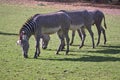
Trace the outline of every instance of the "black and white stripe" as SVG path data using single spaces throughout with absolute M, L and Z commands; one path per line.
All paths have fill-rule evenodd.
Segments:
M 33 34 L 35 33 L 36 26 L 36 22 L 34 21 L 33 20 L 32 18 L 28 20 L 23 26 L 20 31 L 21 33 L 21 31 L 25 31 L 25 32 L 29 37 Z

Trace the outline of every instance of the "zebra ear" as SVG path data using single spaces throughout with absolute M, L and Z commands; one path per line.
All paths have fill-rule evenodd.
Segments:
M 18 40 L 17 43 L 17 45 L 21 45 L 21 40 Z

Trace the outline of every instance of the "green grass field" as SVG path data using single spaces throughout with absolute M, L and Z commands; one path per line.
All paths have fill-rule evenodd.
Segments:
M 106 20 L 108 29 L 106 30 L 107 38 L 107 44 L 103 46 L 103 36 L 101 37 L 101 41 L 100 46 L 99 46 L 92 50 L 91 39 L 87 31 L 86 30 L 87 35 L 86 42 L 85 40 L 85 45 L 82 49 L 78 49 L 78 46 L 70 46 L 70 50 L 69 55 L 65 55 L 65 51 L 60 52 L 60 55 L 55 55 L 55 53 L 57 49 L 59 44 L 59 40 L 56 34 L 51 35 L 51 38 L 50 43 L 47 50 L 42 50 L 41 48 L 41 53 L 40 57 L 37 58 L 39 59 L 33 59 L 35 48 L 35 44 L 34 37 L 31 37 L 30 42 L 29 57 L 28 59 L 24 59 L 22 55 L 21 47 L 16 45 L 16 41 L 18 40 L 18 34 L 19 30 L 24 22 L 31 16 L 34 14 L 39 13 L 46 13 L 56 11 L 56 9 L 52 9 L 38 6 L 39 7 L 28 7 L 15 5 L 11 5 L 1 4 L 0 7 L 0 80 L 120 80 L 120 25 L 119 27 L 120 19 L 120 15 L 106 15 Z M 80 40 L 77 34 L 76 35 L 74 45 L 78 45 L 80 42 Z M 95 37 L 95 43 L 97 40 L 97 34 L 96 29 L 94 26 L 93 29 Z M 69 34 L 71 37 L 71 30 Z

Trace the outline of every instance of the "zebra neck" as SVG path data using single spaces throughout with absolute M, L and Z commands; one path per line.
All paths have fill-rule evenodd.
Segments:
M 32 35 L 33 34 L 27 34 L 27 35 L 26 39 L 29 40 Z

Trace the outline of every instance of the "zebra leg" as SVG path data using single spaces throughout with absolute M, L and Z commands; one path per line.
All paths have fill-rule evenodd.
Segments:
M 24 58 L 28 58 L 28 56 L 27 52 L 24 52 L 23 54 Z
M 56 54 L 59 54 L 59 51 L 63 50 L 65 45 L 65 42 L 63 33 L 60 29 L 57 33 L 59 38 L 61 42 L 58 49 Z
M 65 31 L 65 36 L 67 45 L 66 56 L 68 54 L 69 50 L 69 43 L 70 39 L 68 35 L 68 31 Z
M 71 39 L 70 45 L 72 45 L 74 40 L 75 32 L 76 31 L 72 30 L 72 41 Z
M 107 40 L 106 39 L 106 33 L 104 28 L 102 28 L 102 32 L 104 37 L 104 43 L 105 45 Z
M 80 29 L 77 29 L 78 34 L 81 40 L 82 40 L 82 33 L 81 35 Z
M 22 45 L 23 54 L 24 58 L 28 58 L 28 53 L 29 45 L 28 41 L 25 41 L 25 45 L 23 47 Z
M 37 36 L 36 39 L 36 49 L 35 53 L 34 58 L 37 58 L 38 57 L 40 53 L 40 49 L 39 44 L 40 46 L 39 40 L 40 42 L 40 36 Z
M 80 33 L 82 37 L 82 39 L 81 37 L 82 41 L 79 47 L 80 48 L 82 48 L 84 45 L 84 43 L 86 36 L 83 26 L 80 30 Z
M 101 33 L 101 29 L 99 25 L 95 25 L 97 26 L 98 36 L 98 40 L 96 46 L 98 46 L 100 42 Z
M 87 26 L 89 27 L 86 27 L 92 39 L 92 47 L 95 48 L 94 37 L 94 35 L 91 29 L 91 26 Z

